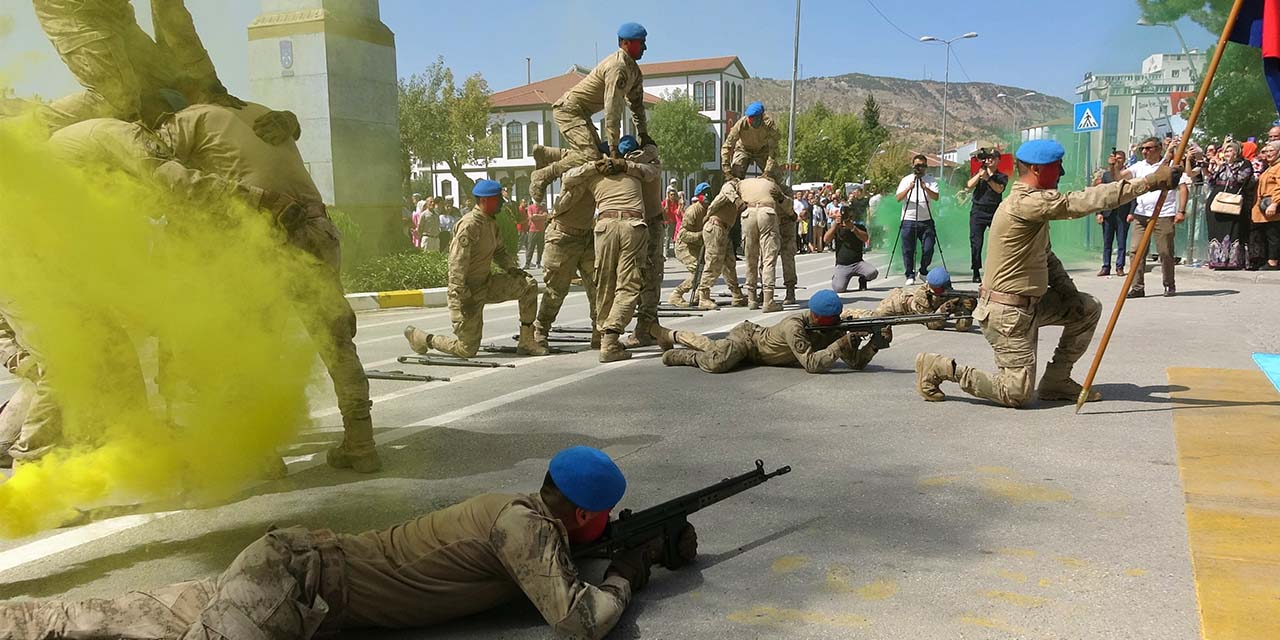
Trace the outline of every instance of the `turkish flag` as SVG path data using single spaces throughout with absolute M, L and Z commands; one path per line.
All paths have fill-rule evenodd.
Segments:
M 1273 97 L 1273 101 L 1280 113 L 1280 0 L 1244 0 L 1238 19 L 1229 36 L 1230 41 L 1261 49 L 1265 78 Z

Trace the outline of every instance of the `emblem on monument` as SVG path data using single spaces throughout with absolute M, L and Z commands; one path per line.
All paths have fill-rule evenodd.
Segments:
M 291 69 L 293 65 L 294 60 L 292 42 L 291 40 L 282 40 L 279 42 L 280 58 L 280 62 L 283 69 Z

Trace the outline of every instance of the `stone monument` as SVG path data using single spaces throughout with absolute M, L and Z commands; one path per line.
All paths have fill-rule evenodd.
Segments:
M 298 146 L 326 202 L 350 217 L 360 228 L 359 239 L 346 238 L 347 254 L 366 255 L 388 251 L 398 247 L 403 203 L 398 126 L 398 97 L 394 33 L 381 22 L 378 0 L 261 0 L 262 13 L 248 26 L 249 76 L 252 95 L 264 105 L 296 112 L 303 130 Z

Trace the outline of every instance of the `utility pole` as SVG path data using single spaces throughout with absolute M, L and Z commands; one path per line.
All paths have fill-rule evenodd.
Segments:
M 975 32 L 969 32 L 946 41 L 932 36 L 923 36 L 919 40 L 924 43 L 935 42 L 945 44 L 946 63 L 944 77 L 944 95 L 942 109 L 942 121 L 941 150 L 939 156 L 939 181 L 942 181 L 945 169 L 945 143 L 947 119 L 947 110 L 949 79 L 949 66 L 951 55 L 951 46 L 956 40 L 963 39 L 975 38 L 979 35 Z
M 790 113 L 788 127 L 788 148 L 787 152 L 788 176 L 788 185 L 793 184 L 792 167 L 794 159 L 796 109 L 798 62 L 798 54 L 800 27 L 800 16 L 801 0 L 796 0 L 796 4 L 793 51 L 793 70 L 790 94 Z
M 526 56 L 526 84 L 531 84 L 531 58 Z

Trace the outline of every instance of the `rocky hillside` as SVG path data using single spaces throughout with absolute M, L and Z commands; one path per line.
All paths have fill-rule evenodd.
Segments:
M 880 106 L 882 123 L 892 128 L 894 136 L 914 148 L 935 150 L 939 140 L 943 83 L 850 73 L 845 75 L 803 79 L 797 85 L 797 108 L 802 111 L 820 101 L 836 112 L 860 112 L 868 93 L 873 94 Z M 1001 93 L 1017 96 L 1025 95 L 1029 89 L 985 83 L 951 82 L 948 89 L 948 147 L 954 147 L 950 141 L 964 142 L 1012 131 L 1018 128 L 1070 115 L 1071 103 L 1056 97 L 1037 94 L 1026 98 L 1000 99 L 995 96 Z M 789 103 L 790 81 L 759 78 L 747 80 L 746 93 L 749 100 L 761 100 L 771 112 L 786 111 Z

